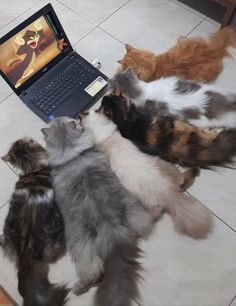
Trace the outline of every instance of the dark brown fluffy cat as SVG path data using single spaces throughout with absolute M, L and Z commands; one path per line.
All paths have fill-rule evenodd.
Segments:
M 140 150 L 146 153 L 159 156 L 163 159 L 173 163 L 177 163 L 185 167 L 190 167 L 197 166 L 203 168 L 210 168 L 213 166 L 225 166 L 229 165 L 236 154 L 236 129 L 227 129 L 218 133 L 214 130 L 207 132 L 200 128 L 189 125 L 181 121 L 176 120 L 170 116 L 158 116 L 153 112 L 152 101 L 148 101 L 145 107 L 138 107 L 131 103 L 121 95 L 110 95 L 103 98 L 100 110 L 116 124 L 123 137 L 127 138 L 133 141 Z
M 24 300 L 24 306 L 58 306 L 65 305 L 65 300 L 68 290 L 63 286 L 56 286 L 51 284 L 48 279 L 49 263 L 53 263 L 65 253 L 64 226 L 63 219 L 54 199 L 54 192 L 49 168 L 45 163 L 45 149 L 38 143 L 30 139 L 21 139 L 14 142 L 9 151 L 2 159 L 18 169 L 22 172 L 15 186 L 15 189 L 11 197 L 9 211 L 5 221 L 1 245 L 6 254 L 15 261 L 18 272 L 18 289 Z

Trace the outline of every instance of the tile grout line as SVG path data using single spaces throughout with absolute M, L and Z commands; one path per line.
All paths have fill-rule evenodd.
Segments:
M 10 200 L 10 199 L 5 202 L 0 206 L 0 211 L 6 204 L 7 206 L 7 204 Z
M 124 45 L 125 43 L 119 39 L 114 36 L 110 33 L 103 29 L 98 26 L 97 28 L 99 29 L 111 37 L 119 42 Z
M 191 13 L 196 16 L 200 18 L 205 18 L 203 19 L 207 18 L 207 16 L 190 7 L 189 7 L 186 5 L 182 3 L 179 3 L 179 1 L 175 2 L 174 0 L 168 0 L 172 3 L 180 7 L 190 13 Z M 203 16 L 200 16 L 200 14 L 203 15 Z M 204 15 L 206 17 L 203 17 Z
M 74 13 L 79 16 L 83 19 L 89 23 L 94 27 L 90 30 L 79 39 L 71 45 L 74 47 L 77 43 L 88 35 L 97 28 L 96 24 L 95 24 L 87 18 L 82 15 L 65 4 L 60 1 L 61 0 L 56 0 L 57 2 L 73 12 Z
M 234 301 L 235 299 L 236 301 L 236 294 L 232 299 L 229 304 L 229 306 L 231 306 Z
M 19 175 L 9 164 L 4 161 L 2 162 L 15 174 L 18 178 L 19 176 Z
M 96 27 L 96 24 L 95 24 L 90 20 L 86 17 L 82 15 L 69 6 L 59 0 L 56 0 L 57 2 L 73 12 L 88 22 Z
M 212 211 L 204 205 L 217 219 L 223 223 L 234 232 L 236 233 L 236 229 L 235 229 L 230 225 L 227 223 Z
M 24 14 L 35 6 L 39 4 L 39 3 L 43 1 L 44 0 L 40 0 L 38 1 L 34 4 L 18 15 L 10 21 L 0 28 L 0 30 L 4 29 L 4 28 L 17 19 L 21 16 L 24 15 Z
M 98 27 L 96 26 L 90 30 L 85 34 L 78 40 L 74 43 L 72 44 L 73 48 L 77 43 L 83 39 Z
M 101 28 L 100 27 L 101 23 L 102 24 L 108 19 L 112 16 L 118 11 L 124 7 L 125 6 L 133 0 L 127 0 L 129 1 L 125 1 L 127 2 L 125 3 L 117 9 L 110 15 L 98 24 L 97 27 Z
M 186 37 L 194 31 L 200 24 L 204 22 L 207 17 L 205 16 L 192 30 L 185 35 L 185 37 Z
M 73 42 L 73 46 L 74 46 L 80 41 L 88 35 L 93 31 L 98 28 L 99 29 L 121 43 L 123 44 L 125 43 L 121 41 L 108 32 L 102 29 L 100 26 L 103 23 L 113 15 L 119 10 L 133 0 L 129 0 L 126 2 L 121 6 L 117 9 L 110 15 L 98 24 L 97 25 L 93 23 L 93 22 L 82 15 L 65 4 L 60 1 L 61 0 L 56 0 L 57 2 L 66 7 L 84 19 L 93 25 L 94 25 L 94 28 L 92 29 L 84 35 L 78 40 L 74 43 Z
M 2 98 L 4 99 L 0 101 L 0 104 L 6 100 L 12 95 L 13 95 L 14 91 L 13 93 L 11 93 L 7 96 L 4 98 Z
M 236 233 L 236 229 L 235 229 L 230 225 L 227 223 L 215 213 L 210 209 L 200 200 L 191 194 L 191 193 L 187 191 L 185 192 L 191 196 L 191 197 L 195 199 L 203 205 L 204 205 L 205 208 L 211 213 L 220 221 L 230 229 L 234 232 Z

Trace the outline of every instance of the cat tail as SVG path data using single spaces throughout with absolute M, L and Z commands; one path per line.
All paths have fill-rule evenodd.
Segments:
M 229 47 L 233 47 L 236 48 L 236 33 L 234 29 L 230 27 L 225 27 L 213 34 L 211 34 L 209 41 L 210 46 L 214 51 L 215 56 L 218 57 L 222 57 L 228 55 L 230 55 L 229 54 L 226 49 Z
M 64 306 L 66 302 L 66 298 L 69 292 L 69 290 L 64 286 L 57 286 L 50 283 L 48 279 L 49 265 L 41 261 L 32 261 L 30 256 L 26 256 L 19 262 L 18 271 L 18 288 L 20 293 L 23 297 L 24 301 L 22 306 Z
M 201 150 L 200 150 L 198 154 L 196 154 L 196 162 L 200 167 L 205 168 L 210 168 L 213 166 L 219 166 L 226 167 L 233 163 L 234 162 L 234 158 L 236 155 L 236 129 L 226 129 L 222 131 L 218 134 L 218 135 L 212 142 L 212 143 L 205 148 Z
M 142 269 L 141 264 L 137 261 L 141 254 L 141 251 L 136 242 L 134 241 L 131 243 L 124 243 L 116 246 L 114 250 L 107 259 L 105 269 L 105 273 L 103 279 L 100 284 L 95 295 L 95 306 L 130 306 L 133 300 L 137 302 L 139 298 L 138 282 L 141 277 L 139 273 Z
M 202 239 L 206 238 L 211 231 L 213 226 L 213 219 L 211 214 L 208 209 L 204 207 L 201 203 L 194 198 L 187 194 L 179 191 L 174 194 L 171 204 L 167 206 L 167 211 L 170 215 L 173 221 L 175 228 L 178 233 L 186 235 L 194 239 Z

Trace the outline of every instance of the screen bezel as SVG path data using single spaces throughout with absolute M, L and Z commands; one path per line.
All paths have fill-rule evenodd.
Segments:
M 17 95 L 19 95 L 23 92 L 33 84 L 46 73 L 54 67 L 58 63 L 64 59 L 68 54 L 73 51 L 73 49 L 67 36 L 50 2 L 41 9 L 27 19 L 1 38 L 0 39 L 0 45 L 8 40 L 29 25 L 39 18 L 45 15 L 49 14 L 55 24 L 56 28 L 61 32 L 63 37 L 68 45 L 63 51 L 45 65 L 28 79 L 20 86 L 17 88 L 13 85 L 0 68 L 0 74 Z

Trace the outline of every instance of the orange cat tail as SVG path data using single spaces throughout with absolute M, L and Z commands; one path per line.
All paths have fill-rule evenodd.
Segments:
M 221 29 L 215 33 L 211 34 L 209 41 L 209 44 L 210 46 L 215 52 L 219 57 L 223 57 L 230 54 L 227 50 L 226 51 L 227 47 L 232 47 L 236 48 L 236 32 L 233 28 L 229 27 L 226 27 Z

